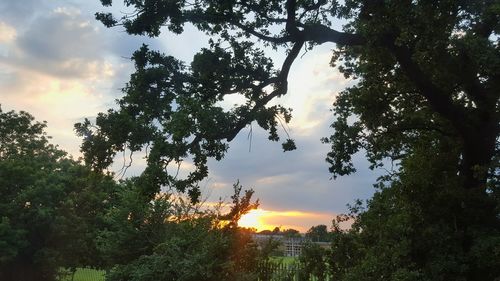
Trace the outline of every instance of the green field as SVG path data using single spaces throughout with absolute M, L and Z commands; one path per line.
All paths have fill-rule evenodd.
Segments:
M 298 262 L 298 258 L 296 257 L 271 257 L 271 261 L 274 262 L 285 264 L 289 264 L 293 263 Z
M 69 274 L 60 279 L 60 281 L 104 281 L 105 279 L 104 274 L 105 276 L 105 271 L 91 269 L 85 268 L 78 268 L 75 273 L 74 275 Z

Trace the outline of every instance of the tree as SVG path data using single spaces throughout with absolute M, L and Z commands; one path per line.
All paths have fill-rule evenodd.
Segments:
M 162 26 L 175 33 L 182 33 L 184 24 L 190 23 L 200 30 L 218 38 L 196 54 L 189 68 L 174 58 L 144 46 L 132 55 L 137 69 L 124 90 L 125 95 L 119 102 L 119 108 L 98 116 L 95 131 L 88 120 L 76 126 L 77 130 L 85 139 L 82 148 L 86 153 L 86 160 L 101 168 L 109 165 L 114 154 L 127 148 L 134 152 L 149 146 L 148 167 L 144 174 L 159 185 L 172 185 L 182 191 L 189 190 L 193 198 L 197 199 L 198 191 L 195 183 L 208 175 L 206 164 L 208 156 L 221 160 L 231 140 L 244 128 L 255 121 L 268 132 L 270 141 L 279 141 L 277 129 L 281 121 L 290 122 L 291 112 L 282 106 L 268 106 L 268 102 L 287 93 L 287 76 L 300 51 L 328 42 L 338 44 L 332 60 L 346 76 L 357 78 L 360 83 L 340 94 L 335 104 L 334 135 L 323 140 L 333 147 L 327 158 L 334 176 L 352 173 L 351 155 L 363 149 L 374 166 L 380 165 L 383 158 L 400 159 L 410 153 L 409 144 L 425 132 L 432 131 L 455 137 L 460 145 L 460 173 L 463 179 L 463 187 L 475 192 L 483 192 L 492 158 L 496 153 L 495 145 L 499 130 L 498 101 L 499 96 L 498 7 L 495 1 L 375 1 L 349 0 L 342 4 L 336 1 L 201 1 L 151 1 L 133 0 L 124 3 L 134 11 L 118 19 L 109 13 L 96 13 L 97 18 L 107 26 L 123 25 L 128 33 L 159 37 Z M 255 39 L 270 47 L 286 49 L 287 55 L 282 65 L 276 68 L 257 46 Z M 166 172 L 170 164 L 177 164 L 190 156 L 196 167 L 184 180 Z M 241 94 L 246 100 L 245 104 L 225 110 L 217 103 L 231 94 Z M 343 31 L 334 30 L 331 23 L 335 18 L 346 20 Z M 284 150 L 295 149 L 294 141 L 288 138 L 283 144 Z M 104 6 L 112 5 L 112 0 L 101 0 Z M 355 116 L 357 121 L 348 123 L 349 116 Z
M 105 280 L 130 280 L 134 281 L 159 280 L 181 280 L 185 281 L 212 280 L 254 280 L 259 255 L 256 245 L 252 240 L 251 233 L 236 226 L 240 216 L 256 206 L 256 202 L 251 202 L 252 191 L 246 191 L 241 195 L 241 186 L 236 183 L 231 210 L 224 215 L 215 210 L 207 210 L 201 211 L 199 207 L 182 200 L 174 200 L 169 194 L 162 194 L 151 200 L 142 194 L 140 180 L 136 178 L 127 180 L 117 204 L 106 216 L 106 224 L 99 238 L 99 245 L 108 263 L 110 270 Z
M 285 229 L 281 231 L 281 233 L 284 237 L 289 238 L 297 238 L 301 237 L 300 232 L 298 230 L 290 228 L 291 229 Z
M 310 228 L 307 232 L 305 236 L 310 239 L 314 242 L 329 242 L 330 240 L 330 235 L 329 233 L 326 225 L 318 225 Z
M 317 244 L 309 242 L 303 246 L 299 260 L 301 267 L 299 274 L 299 280 L 303 280 L 306 281 L 311 279 L 310 276 L 314 276 L 318 281 L 322 281 L 326 280 L 327 272 L 327 265 L 326 261 L 327 251 Z
M 98 13 L 96 17 L 108 26 L 123 25 L 128 33 L 159 36 L 161 26 L 180 34 L 187 23 L 214 37 L 195 57 L 189 68 L 174 58 L 144 46 L 132 55 L 137 69 L 124 90 L 125 95 L 119 102 L 119 108 L 98 116 L 95 127 L 87 120 L 75 128 L 85 139 L 82 147 L 87 161 L 97 168 L 107 167 L 116 151 L 149 149 L 148 164 L 144 176 L 151 184 L 151 194 L 162 185 L 171 185 L 182 191 L 188 190 L 194 201 L 200 195 L 195 183 L 208 175 L 206 162 L 209 157 L 221 160 L 231 140 L 243 129 L 254 121 L 268 132 L 270 141 L 281 140 L 277 132 L 280 122 L 290 122 L 290 109 L 268 103 L 287 93 L 287 78 L 291 66 L 303 48 L 309 49 L 324 43 L 336 43 L 331 62 L 346 76 L 356 79 L 358 84 L 341 92 L 334 104 L 333 135 L 322 140 L 332 146 L 326 158 L 334 177 L 353 173 L 352 154 L 364 150 L 373 167 L 379 167 L 386 158 L 396 164 L 396 169 L 381 190 L 363 217 L 382 216 L 386 213 L 369 211 L 377 205 L 390 207 L 388 229 L 403 231 L 405 226 L 418 225 L 418 214 L 399 219 L 398 208 L 429 211 L 423 225 L 445 230 L 442 235 L 453 235 L 453 247 L 445 252 L 462 261 L 458 263 L 468 269 L 447 275 L 441 271 L 426 271 L 422 260 L 443 260 L 436 257 L 404 255 L 408 260 L 398 259 L 398 264 L 421 277 L 437 280 L 462 273 L 469 281 L 478 276 L 492 277 L 490 264 L 476 264 L 474 250 L 499 229 L 498 201 L 493 200 L 498 193 L 499 79 L 500 68 L 499 43 L 499 7 L 496 1 L 425 0 L 413 1 L 301 1 L 292 0 L 256 1 L 150 1 L 132 0 L 124 3 L 135 11 L 117 19 L 112 14 Z M 368 247 L 372 263 L 344 268 L 369 270 L 374 265 L 380 266 L 378 276 L 400 280 L 405 273 L 398 275 L 387 274 L 389 256 L 377 255 L 376 247 Z M 179 179 L 168 173 L 169 165 L 179 163 L 190 157 L 196 167 L 185 179 Z M 268 47 L 286 49 L 286 57 L 282 65 L 277 67 L 266 57 L 255 40 Z M 244 96 L 246 103 L 225 111 L 218 102 L 233 94 Z M 436 223 L 429 218 L 440 215 L 440 206 L 444 206 L 445 215 L 459 214 L 456 226 L 451 221 Z M 397 192 L 412 198 L 437 193 L 439 199 L 413 202 Z M 408 240 L 413 243 L 426 238 L 423 228 Z M 334 18 L 346 21 L 342 31 L 332 29 Z M 283 141 L 283 150 L 295 149 L 293 139 Z M 416 163 L 430 170 L 413 173 Z M 430 176 L 439 177 L 450 176 L 439 182 Z M 394 249 L 381 247 L 396 256 Z M 111 0 L 102 0 L 103 5 L 111 5 Z M 377 234 L 377 224 L 369 224 Z M 417 176 L 417 182 L 407 175 Z M 373 233 L 363 228 L 365 235 Z M 434 163 L 438 169 L 425 164 Z
M 283 257 L 284 255 L 283 245 L 283 241 L 280 239 L 271 234 L 262 234 L 270 236 L 265 239 L 258 240 L 257 243 L 259 247 L 259 252 L 261 260 L 265 261 L 269 261 L 270 256 L 271 257 Z
M 491 185 L 488 192 L 491 197 L 467 198 L 471 194 L 461 187 L 461 178 L 457 174 L 456 158 L 460 152 L 453 150 L 443 153 L 445 147 L 457 149 L 442 138 L 437 142 L 432 138 L 423 139 L 413 155 L 403 160 L 401 170 L 398 174 L 385 177 L 379 181 L 377 191 L 374 196 L 368 203 L 367 209 L 363 209 L 360 202 L 352 207 L 351 215 L 338 217 L 337 222 L 349 220 L 354 222 L 351 230 L 342 230 L 337 226 L 332 234 L 332 248 L 328 259 L 330 274 L 338 280 L 494 280 L 500 275 L 499 265 L 500 231 L 498 217 L 492 216 L 490 206 L 499 206 L 499 197 L 493 193 L 499 187 Z M 463 203 L 466 200 L 477 203 L 475 209 L 464 208 Z M 436 159 L 436 153 L 440 153 L 440 157 Z
M 104 212 L 112 198 L 114 183 L 111 178 L 94 172 L 68 157 L 65 152 L 50 144 L 44 131 L 46 124 L 37 122 L 27 112 L 3 112 L 0 108 L 0 248 L 0 279 L 22 281 L 45 280 L 53 280 L 60 266 L 72 268 L 81 265 L 97 265 L 100 260 L 96 254 L 97 250 L 94 240 Z

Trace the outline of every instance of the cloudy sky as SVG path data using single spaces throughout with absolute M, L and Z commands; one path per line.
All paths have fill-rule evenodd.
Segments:
M 190 63 L 194 53 L 206 43 L 207 37 L 188 27 L 182 36 L 163 33 L 158 39 L 128 35 L 119 28 L 107 29 L 94 19 L 94 13 L 103 10 L 98 0 L 7 0 L 0 2 L 0 103 L 3 110 L 26 110 L 38 119 L 48 121 L 48 133 L 60 147 L 78 157 L 80 141 L 73 132 L 73 124 L 86 117 L 91 118 L 113 106 L 132 70 L 132 64 L 128 57 L 143 43 Z M 292 107 L 294 115 L 289 130 L 298 147 L 296 151 L 282 153 L 281 143 L 270 143 L 265 133 L 254 126 L 251 142 L 248 137 L 248 130 L 243 130 L 232 143 L 226 158 L 219 162 L 210 161 L 210 177 L 202 184 L 205 198 L 209 201 L 216 201 L 219 197 L 229 199 L 233 184 L 237 179 L 245 188 L 253 188 L 261 202 L 258 218 L 260 225 L 269 227 L 274 226 L 291 227 L 304 231 L 313 225 L 322 224 L 330 225 L 335 214 L 346 211 L 346 205 L 357 198 L 366 199 L 373 194 L 373 184 L 380 171 L 370 171 L 362 155 L 357 155 L 354 162 L 359 171 L 354 175 L 331 180 L 327 164 L 324 160 L 329 146 L 320 143 L 320 138 L 331 133 L 329 126 L 333 119 L 329 110 L 336 94 L 351 83 L 328 65 L 333 45 L 323 45 L 313 51 L 306 52 L 294 65 L 289 80 L 289 94 L 278 101 L 286 106 Z M 140 160 L 127 173 L 138 173 L 143 167 Z M 284 58 L 281 52 L 270 53 L 278 64 Z M 119 12 L 123 8 L 114 8 Z

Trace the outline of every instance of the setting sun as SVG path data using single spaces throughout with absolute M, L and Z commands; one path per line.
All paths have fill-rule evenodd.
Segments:
M 317 224 L 322 223 L 329 220 L 331 215 L 327 214 L 315 213 L 292 210 L 283 211 L 259 209 L 252 210 L 248 213 L 242 216 L 238 222 L 239 227 L 254 228 L 258 231 L 267 230 L 271 230 L 276 227 L 289 228 L 293 228 L 302 231 L 306 231 L 308 229 L 300 225 L 307 223 L 305 222 L 317 221 Z
M 242 227 L 250 228 L 254 228 L 258 230 L 259 231 L 270 228 L 264 222 L 263 218 L 265 217 L 268 212 L 264 210 L 260 209 L 255 209 L 250 211 L 246 214 L 242 216 L 238 222 L 238 225 Z

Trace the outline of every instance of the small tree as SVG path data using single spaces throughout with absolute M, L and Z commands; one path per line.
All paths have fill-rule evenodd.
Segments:
M 62 151 L 48 142 L 49 137 L 44 133 L 45 123 L 36 122 L 32 116 L 25 112 L 4 112 L 0 109 L 0 279 L 10 281 L 53 281 L 59 267 L 75 267 L 83 264 L 88 265 L 100 264 L 95 243 L 96 231 L 102 224 L 102 215 L 109 206 L 115 186 L 111 178 L 91 171 L 70 158 Z
M 148 199 L 142 195 L 140 180 L 136 178 L 127 181 L 116 207 L 107 214 L 107 228 L 101 232 L 99 243 L 111 269 L 105 278 L 112 281 L 127 280 L 134 281 L 163 280 L 182 281 L 255 280 L 259 255 L 250 233 L 239 228 L 236 223 L 242 215 L 257 205 L 251 201 L 252 191 L 246 191 L 241 195 L 241 185 L 236 184 L 230 211 L 224 215 L 212 210 L 202 210 L 182 200 L 177 200 L 167 195 L 157 196 L 153 199 Z
M 331 240 L 330 233 L 329 233 L 326 225 L 319 225 L 311 227 L 306 233 L 305 236 L 310 239 L 314 242 L 328 242 Z
M 327 260 L 326 262 L 327 255 L 327 251 L 317 244 L 309 242 L 309 243 L 304 244 L 299 259 L 300 266 L 300 270 L 299 274 L 300 276 L 300 280 L 306 281 L 310 280 L 310 276 L 314 276 L 318 281 L 322 281 L 326 280 L 327 272 Z

